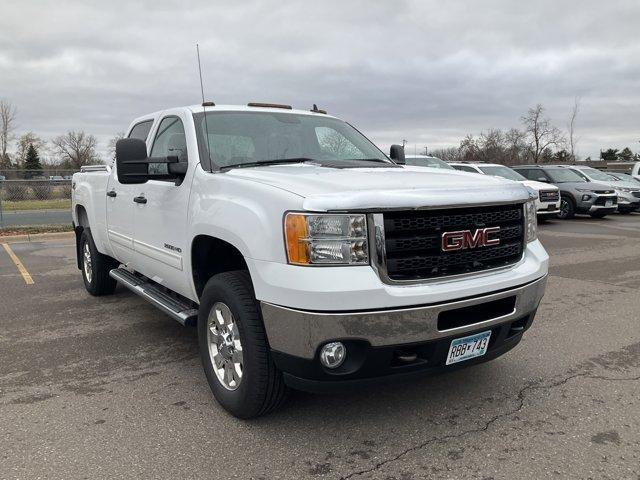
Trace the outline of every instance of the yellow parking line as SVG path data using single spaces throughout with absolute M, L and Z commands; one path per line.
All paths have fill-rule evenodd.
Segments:
M 34 284 L 34 281 L 29 273 L 25 267 L 20 260 L 7 243 L 2 243 L 5 250 L 11 258 L 21 274 L 26 284 L 30 285 Z

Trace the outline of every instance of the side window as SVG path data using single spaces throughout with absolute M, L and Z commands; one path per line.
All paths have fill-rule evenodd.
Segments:
M 180 162 L 188 162 L 185 133 L 183 123 L 178 117 L 170 116 L 163 119 L 158 128 L 151 151 L 150 157 L 158 157 L 177 156 Z M 168 174 L 167 164 L 157 163 L 149 163 L 149 173 L 158 174 Z
M 530 180 L 532 179 L 531 170 L 529 169 L 524 169 L 518 168 L 517 167 L 516 172 L 522 175 L 526 178 Z
M 153 120 L 147 120 L 149 121 L 144 121 L 135 125 L 131 130 L 127 138 L 132 138 L 139 139 L 146 142 L 148 135 L 153 123 Z
M 315 131 L 317 139 L 321 152 L 329 159 L 363 159 L 365 156 L 362 151 L 343 135 L 339 132 L 329 127 L 316 127 Z
M 457 165 L 453 167 L 459 170 L 472 173 L 478 173 L 477 170 L 476 170 L 472 167 L 464 165 Z

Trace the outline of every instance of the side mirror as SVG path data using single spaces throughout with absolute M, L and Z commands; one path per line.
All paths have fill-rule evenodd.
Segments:
M 537 181 L 545 183 L 549 183 L 549 180 L 545 177 L 538 177 Z
M 402 165 L 406 164 L 404 148 L 403 146 L 396 144 L 390 146 L 390 158 L 397 164 Z
M 145 142 L 139 139 L 127 138 L 116 141 L 116 160 L 118 181 L 123 184 L 141 184 L 146 183 L 149 179 L 162 180 L 175 180 L 178 184 L 187 172 L 188 164 L 185 162 L 180 162 L 178 156 L 156 157 L 147 157 L 146 146 Z
M 145 183 L 148 179 L 148 167 L 146 143 L 139 139 L 127 138 L 116 141 L 116 161 L 118 181 L 123 184 L 140 184 Z

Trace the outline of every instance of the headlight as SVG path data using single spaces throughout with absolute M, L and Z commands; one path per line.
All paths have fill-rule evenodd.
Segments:
M 527 243 L 537 240 L 537 211 L 535 201 L 535 199 L 531 199 L 525 203 L 524 209 L 525 211 L 526 233 L 526 239 Z
M 285 218 L 285 235 L 287 255 L 289 263 L 299 265 L 365 265 L 369 263 L 366 219 L 365 215 L 334 214 L 314 214 L 288 213 Z
M 630 193 L 634 191 L 634 189 L 630 188 L 620 187 L 615 189 L 616 190 L 619 192 Z
M 593 190 L 591 189 L 586 189 L 576 188 L 577 191 L 582 192 L 593 193 Z

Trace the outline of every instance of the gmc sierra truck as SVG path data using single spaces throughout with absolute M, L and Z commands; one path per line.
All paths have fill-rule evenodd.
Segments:
M 120 283 L 181 323 L 197 326 L 199 348 L 208 383 L 217 401 L 236 417 L 247 418 L 267 413 L 282 404 L 289 388 L 317 391 L 340 390 L 373 382 L 449 370 L 496 358 L 516 346 L 533 321 L 546 284 L 549 257 L 537 238 L 535 194 L 517 182 L 444 169 L 405 166 L 403 148 L 393 144 L 388 157 L 351 125 L 316 108 L 306 112 L 283 105 L 216 106 L 209 101 L 200 105 L 166 110 L 142 116 L 131 123 L 126 138 L 117 142 L 115 165 L 87 167 L 73 177 L 73 219 L 77 242 L 77 263 L 90 295 L 108 295 Z

